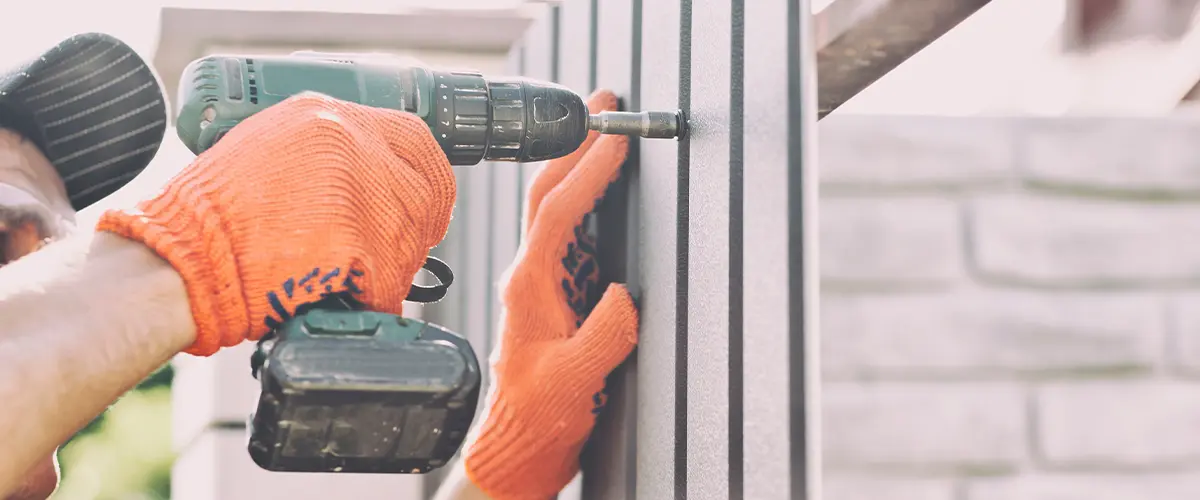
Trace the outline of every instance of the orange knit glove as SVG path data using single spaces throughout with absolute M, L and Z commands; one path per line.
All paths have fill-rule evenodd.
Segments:
M 531 184 L 526 223 L 526 237 L 503 293 L 505 308 L 498 348 L 493 355 L 491 400 L 478 435 L 466 454 L 465 465 L 471 481 L 494 500 L 546 500 L 560 491 L 577 473 L 579 453 L 593 426 L 607 375 L 629 355 L 637 340 L 637 311 L 625 286 L 612 284 L 589 315 L 586 306 L 594 302 L 598 275 L 592 242 L 582 229 L 582 221 L 617 177 L 626 155 L 628 138 L 621 136 L 597 137 L 594 132 L 575 154 L 548 163 Z M 592 113 L 616 109 L 616 97 L 608 92 L 597 92 L 588 103 Z
M 334 294 L 354 299 L 373 310 L 399 314 L 415 274 L 420 270 L 431 247 L 437 245 L 446 234 L 456 193 L 453 171 L 426 124 L 408 113 L 373 108 L 307 93 L 265 109 L 232 129 L 226 136 L 170 181 L 158 195 L 140 203 L 135 210 L 111 210 L 102 215 L 97 227 L 146 244 L 178 270 L 186 286 L 197 331 L 196 341 L 186 352 L 203 357 L 247 339 L 256 339 L 295 313 L 297 308 Z

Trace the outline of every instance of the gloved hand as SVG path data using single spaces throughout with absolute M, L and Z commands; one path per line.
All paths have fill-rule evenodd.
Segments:
M 198 333 L 194 344 L 186 352 L 204 357 L 248 338 L 254 340 L 296 313 L 297 308 L 340 292 L 373 310 L 399 314 L 413 278 L 431 249 L 443 239 L 448 228 L 456 191 L 452 168 L 425 123 L 413 115 L 359 105 L 309 93 L 270 107 L 242 122 L 167 184 L 159 194 L 138 204 L 137 210 L 112 210 L 103 214 L 96 227 L 147 244 L 181 273 Z
M 585 307 L 594 301 L 598 276 L 592 243 L 580 225 L 618 175 L 627 152 L 626 136 L 598 137 L 594 131 L 576 153 L 550 162 L 534 177 L 528 199 L 525 240 L 502 293 L 505 308 L 499 343 L 493 355 L 491 401 L 476 438 L 464 456 L 469 479 L 493 500 L 528 499 L 544 500 L 558 493 L 577 473 L 579 453 L 594 424 L 606 376 L 629 355 L 637 340 L 638 321 L 635 306 L 624 285 L 611 285 L 590 314 Z M 588 102 L 591 113 L 616 109 L 616 97 L 610 92 L 596 92 Z

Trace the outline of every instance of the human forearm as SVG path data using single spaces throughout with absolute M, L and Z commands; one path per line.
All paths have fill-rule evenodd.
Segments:
M 185 288 L 176 271 L 142 245 L 107 233 L 84 232 L 56 243 L 0 269 L 0 402 L 0 435 L 6 436 L 0 459 L 0 493 L 13 490 L 20 476 L 123 394 L 192 342 L 195 334 Z
M 466 472 L 464 463 L 461 459 L 452 464 L 448 474 L 438 489 L 436 494 L 433 500 L 493 500 L 468 479 Z

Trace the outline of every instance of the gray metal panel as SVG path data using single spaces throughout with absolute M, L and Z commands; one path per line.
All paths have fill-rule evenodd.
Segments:
M 466 221 L 471 203 L 460 194 L 457 199 L 448 233 L 441 243 L 430 254 L 444 261 L 455 271 L 456 277 L 460 274 L 466 261 L 465 250 L 467 243 Z M 450 286 L 446 295 L 440 302 L 424 306 L 423 313 L 425 320 L 439 324 L 459 333 L 464 333 L 464 310 L 465 290 L 463 285 Z M 473 167 L 454 167 L 457 188 L 460 193 L 469 189 L 468 184 L 470 179 L 468 170 Z M 424 273 L 419 273 L 419 279 L 426 280 Z
M 484 358 L 490 353 L 492 322 L 488 313 L 492 297 L 491 288 L 491 249 L 489 243 L 491 216 L 493 209 L 492 162 L 464 168 L 465 183 L 459 185 L 458 201 L 467 205 L 462 220 L 456 221 L 463 225 L 464 234 L 459 243 L 465 247 L 460 249 L 462 261 L 456 271 L 455 286 L 460 287 L 463 295 L 461 327 L 458 332 L 467 337 L 475 351 Z M 486 384 L 488 374 L 484 373 L 484 380 Z
M 554 65 L 552 48 L 555 38 L 555 19 L 557 6 L 541 6 L 542 10 L 528 29 L 524 37 L 524 46 L 527 50 L 524 58 L 523 69 L 523 74 L 533 79 L 549 80 L 553 78 Z
M 525 35 L 521 60 L 521 74 L 530 78 L 547 81 L 552 81 L 555 77 L 557 62 L 554 58 L 554 49 L 557 38 L 557 26 L 560 7 L 556 6 L 541 6 L 543 9 Z M 543 164 L 543 162 L 521 164 L 520 172 L 521 198 L 520 215 L 523 223 L 527 190 L 532 177 Z
M 582 457 L 583 475 L 582 496 L 584 500 L 633 500 L 636 495 L 636 455 L 637 357 L 635 353 L 613 372 L 606 380 L 607 406 L 598 416 L 595 428 Z M 638 110 L 640 61 L 641 0 L 605 0 L 596 4 L 595 24 L 599 33 L 603 33 L 605 42 L 592 47 L 595 53 L 595 87 L 611 89 L 621 100 L 625 109 Z M 621 177 L 609 190 L 596 212 L 599 218 L 598 255 L 602 283 L 625 283 L 632 294 L 637 295 L 638 244 L 637 203 L 638 161 L 635 140 Z
M 820 364 L 818 238 L 818 165 L 816 149 L 817 121 L 820 114 L 818 72 L 811 36 L 810 0 L 789 1 L 788 24 L 788 109 L 789 143 L 788 276 L 789 316 L 788 322 L 789 354 L 789 441 L 791 448 L 790 472 L 791 482 L 790 498 L 818 500 L 822 498 Z
M 592 90 L 591 85 L 592 64 L 591 47 L 592 0 L 562 0 L 559 7 L 561 11 L 559 21 L 557 58 L 558 56 L 558 72 L 556 76 L 559 83 L 585 95 Z
M 744 499 L 772 499 L 801 498 L 790 495 L 789 398 L 789 342 L 788 331 L 789 295 L 781 278 L 788 255 L 788 92 L 786 67 L 779 58 L 787 52 L 787 3 L 746 0 L 745 5 L 744 89 L 753 89 L 744 93 L 744 155 L 743 238 L 748 244 L 743 246 L 743 340 L 744 372 Z
M 640 326 L 638 355 L 637 462 L 637 499 L 679 499 L 675 492 L 676 474 L 676 431 L 676 316 L 678 303 L 676 230 L 679 220 L 678 207 L 678 144 L 672 141 L 640 140 L 641 173 L 638 185 L 639 197 L 640 242 L 639 288 Z M 651 0 L 643 3 L 643 19 L 652 21 L 643 23 L 641 103 L 643 109 L 679 109 L 680 1 Z
M 729 498 L 729 265 L 730 45 L 731 8 L 728 0 L 695 0 L 692 7 L 692 32 L 704 35 L 692 37 L 691 68 L 690 164 L 688 278 L 689 297 L 688 312 L 688 394 L 687 419 L 688 452 L 687 491 L 689 500 Z
M 495 345 L 502 307 L 499 287 L 501 278 L 514 259 L 519 244 L 522 195 L 521 186 L 521 164 L 506 162 L 496 162 L 490 167 L 491 185 L 491 204 L 490 212 L 491 222 L 488 228 L 488 235 L 491 249 L 488 286 L 489 294 L 489 323 L 491 327 L 489 349 Z M 524 52 L 523 47 L 519 46 L 511 50 L 506 69 L 512 75 L 520 74 L 521 59 Z
M 470 173 L 474 167 L 454 167 L 458 193 L 452 219 L 446 237 L 430 254 L 447 263 L 455 273 L 455 284 L 449 287 L 445 297 L 439 302 L 422 306 L 422 320 L 429 322 L 439 324 L 466 337 L 476 351 L 480 352 L 478 340 L 473 338 L 467 327 L 466 317 L 469 292 L 468 287 L 463 281 L 467 263 L 469 259 L 466 250 L 470 245 L 469 225 L 468 221 L 474 204 L 481 203 L 486 200 L 474 200 L 463 194 L 470 191 L 474 176 Z M 424 493 L 427 498 L 431 498 L 447 474 L 447 470 L 443 468 L 426 475 L 424 479 Z M 427 273 L 422 272 L 417 274 L 419 281 L 429 285 Z

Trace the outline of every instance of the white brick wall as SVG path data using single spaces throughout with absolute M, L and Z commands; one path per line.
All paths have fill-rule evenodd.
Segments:
M 823 407 L 826 499 L 833 500 L 1192 500 L 1200 497 L 1200 366 L 1200 120 L 1181 118 L 968 118 L 831 116 L 820 123 Z
M 944 284 L 960 280 L 965 270 L 961 241 L 959 209 L 952 200 L 923 197 L 919 198 L 903 197 L 888 199 L 851 197 L 822 199 L 820 233 L 822 257 L 821 274 L 826 285 L 855 286 L 903 286 Z
M 1009 469 L 1021 462 L 1027 451 L 1027 427 L 1025 397 L 1018 387 L 1005 383 L 905 383 L 870 382 L 866 383 L 828 383 L 823 388 L 824 407 L 823 426 L 826 467 L 838 469 L 878 469 L 924 471 L 967 469 Z

